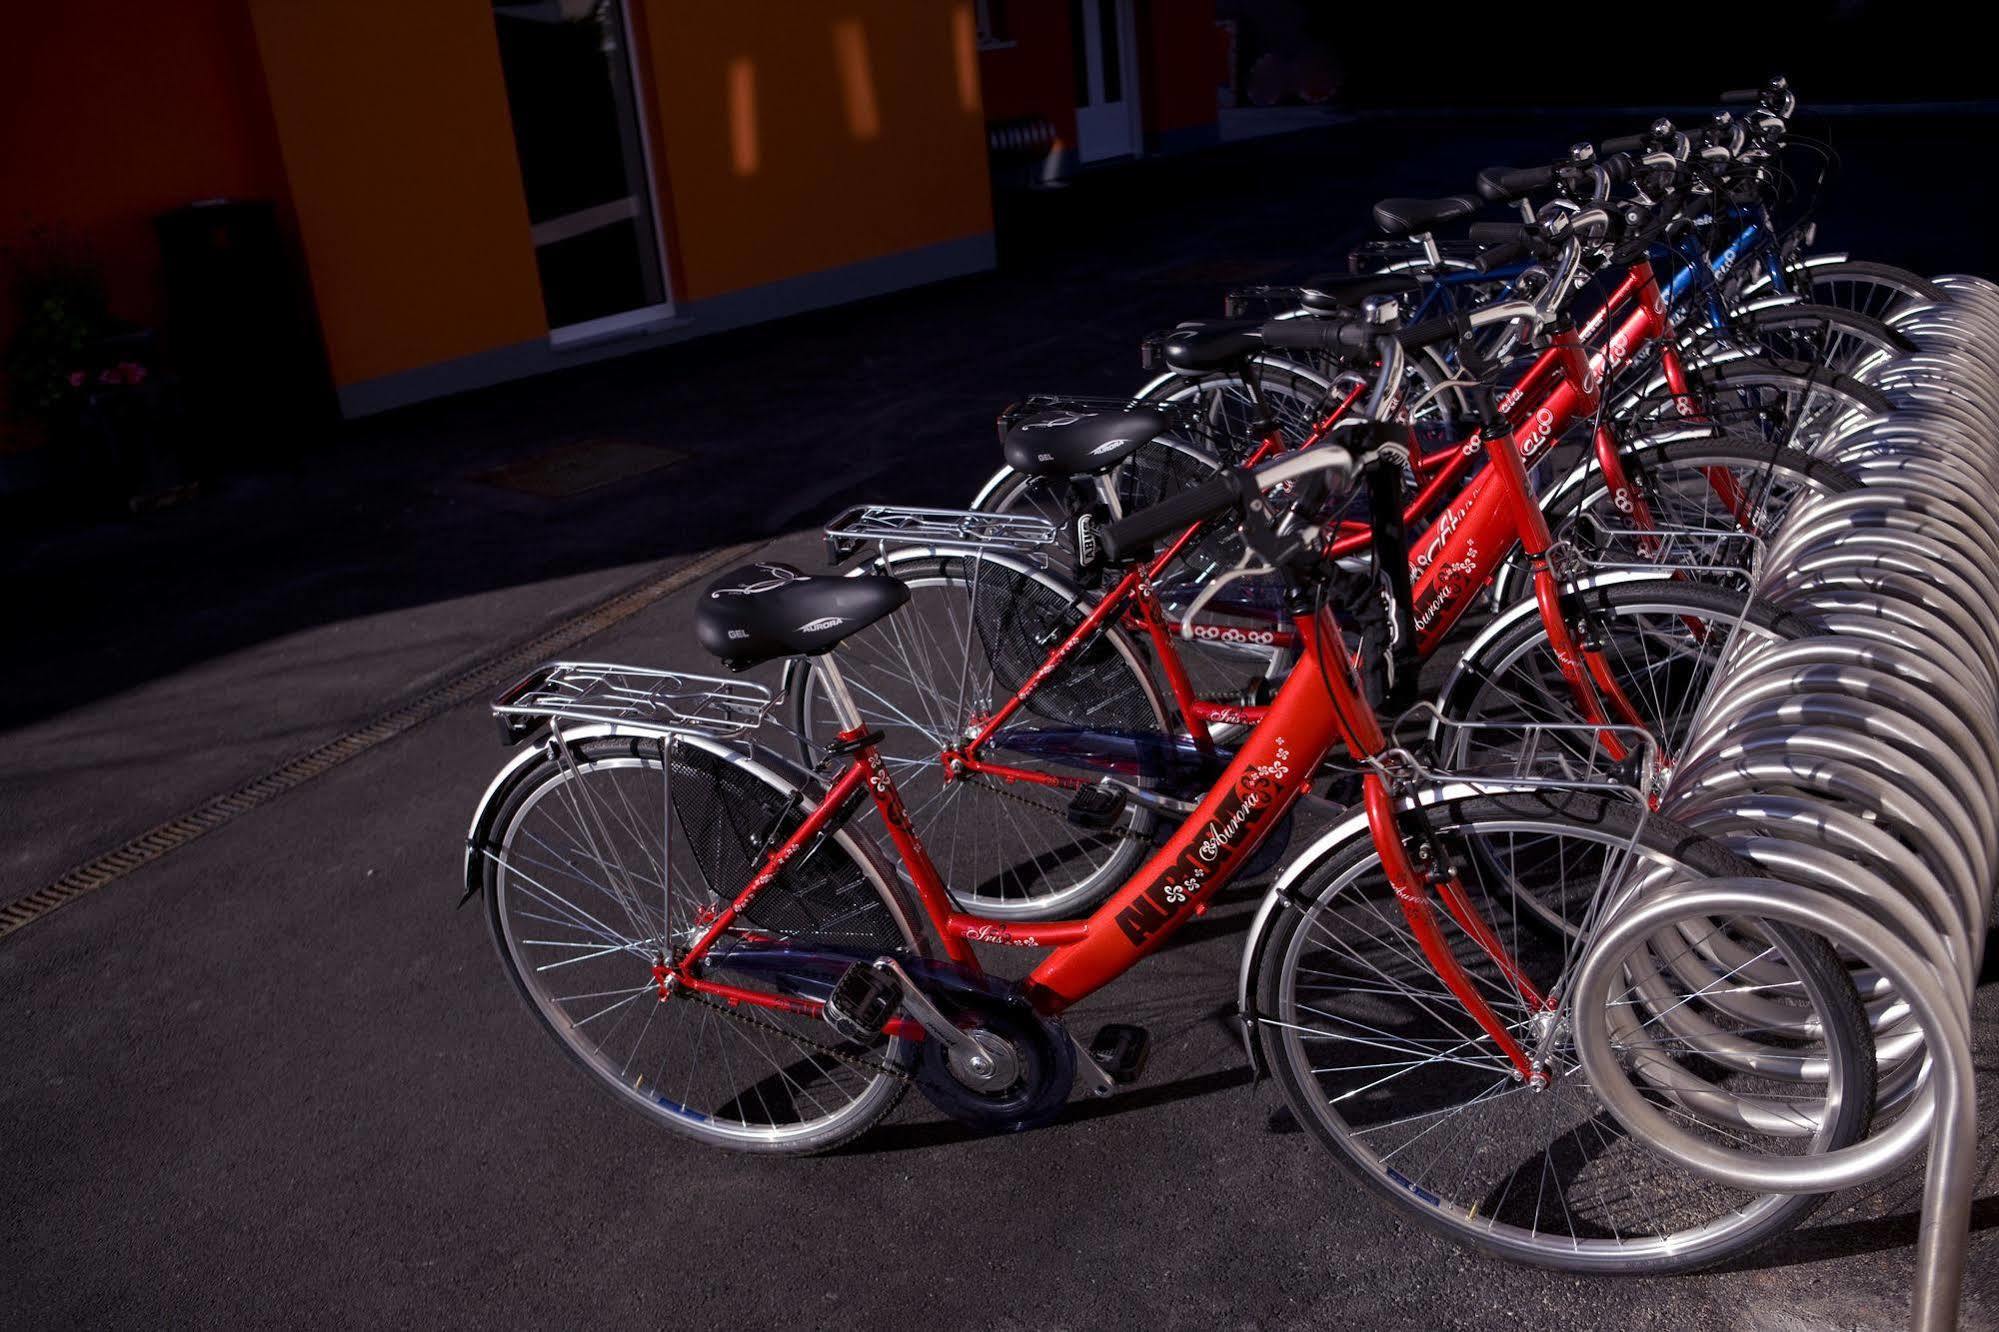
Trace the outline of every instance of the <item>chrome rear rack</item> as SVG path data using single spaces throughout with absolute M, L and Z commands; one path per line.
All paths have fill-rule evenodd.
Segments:
M 559 661 L 543 664 L 498 697 L 492 705 L 508 744 L 520 741 L 549 719 L 616 724 L 658 733 L 693 731 L 717 737 L 739 736 L 763 724 L 777 701 L 769 688 L 751 681 L 611 664 Z
M 867 546 L 917 545 L 960 550 L 1002 550 L 1033 553 L 1057 542 L 1061 530 L 1049 519 L 1029 515 L 863 504 L 845 511 L 824 528 L 829 558 L 837 564 Z

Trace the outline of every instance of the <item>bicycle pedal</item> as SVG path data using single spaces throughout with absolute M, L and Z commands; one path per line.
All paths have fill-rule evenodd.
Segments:
M 1090 1054 L 1094 1061 L 1118 1084 L 1129 1084 L 1137 1081 L 1142 1074 L 1149 1055 L 1150 1039 L 1147 1029 L 1132 1024 L 1110 1023 L 1099 1029 L 1090 1044 Z
M 1077 789 L 1069 802 L 1066 812 L 1067 821 L 1081 827 L 1094 830 L 1109 830 L 1120 821 L 1129 799 L 1123 787 L 1107 783 L 1099 783 Z
M 842 974 L 823 1005 L 822 1014 L 825 1021 L 844 1038 L 862 1044 L 871 1043 L 900 1009 L 903 1001 L 903 989 L 894 976 L 867 963 L 854 963 Z

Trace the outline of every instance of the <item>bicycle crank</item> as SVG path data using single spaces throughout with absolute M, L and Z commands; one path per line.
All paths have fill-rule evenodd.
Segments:
M 1038 1127 L 1058 1117 L 1067 1101 L 1077 1072 L 1076 1047 L 1058 1021 L 1042 1018 L 1019 1000 L 962 994 L 952 996 L 958 1035 L 977 1050 L 977 1056 L 967 1056 L 960 1043 L 925 1039 L 921 1044 L 916 1075 L 918 1088 L 933 1105 L 956 1120 L 991 1132 L 1016 1132 Z
M 981 987 L 943 972 L 933 976 L 920 961 L 909 964 L 937 983 L 929 993 L 896 958 L 885 956 L 847 967 L 825 998 L 822 1017 L 843 1038 L 862 1045 L 872 1042 L 899 1012 L 923 1028 L 924 1039 L 917 1043 L 916 1083 L 927 1099 L 952 1118 L 987 1131 L 1012 1132 L 1039 1126 L 1057 1117 L 1067 1100 L 1077 1072 L 1077 1047 L 1059 1022 L 1040 1017 L 1014 991 L 989 982 Z

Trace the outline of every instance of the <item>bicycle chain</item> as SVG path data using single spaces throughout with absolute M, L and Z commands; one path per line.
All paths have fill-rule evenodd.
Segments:
M 993 780 L 980 773 L 960 777 L 955 780 L 974 784 L 1007 798 L 1066 820 L 1068 816 L 1068 810 L 1024 795 L 1010 788 L 1011 784 Z M 1141 842 L 1156 848 L 1165 844 L 1165 840 L 1157 834 L 1143 835 L 1124 830 L 1103 830 L 1091 829 L 1090 831 L 1105 832 L 1122 840 Z
M 788 1030 L 753 1013 L 745 1011 L 741 1005 L 723 1004 L 683 987 L 675 989 L 674 994 L 680 998 L 714 1010 L 735 1021 L 810 1048 L 858 1069 L 886 1074 L 908 1085 L 914 1085 L 917 1080 L 913 1074 L 884 1061 L 852 1054 L 804 1035 Z

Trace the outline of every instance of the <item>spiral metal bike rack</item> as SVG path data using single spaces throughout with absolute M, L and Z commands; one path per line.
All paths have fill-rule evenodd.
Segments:
M 1887 318 L 1918 350 L 1871 356 L 1852 373 L 1892 402 L 1888 415 L 1844 413 L 1798 445 L 1863 481 L 1861 490 L 1801 497 L 1766 540 L 1753 580 L 1757 595 L 1815 626 L 1804 639 L 1732 638 L 1672 767 L 1659 810 L 1716 838 L 1758 866 L 1763 876 L 1644 886 L 1612 904 L 1579 969 L 1572 994 L 1578 1053 L 1592 1086 L 1625 1129 L 1671 1160 L 1736 1188 L 1825 1193 L 1883 1178 L 1929 1146 L 1910 1325 L 1924 1330 L 1955 1325 L 1965 1261 L 1977 1132 L 1969 1017 L 1999 871 L 1999 523 L 1985 502 L 1999 482 L 1999 287 L 1980 278 L 1937 278 L 1945 301 L 1907 301 Z M 1611 987 L 1658 964 L 1638 962 L 1648 942 L 1692 919 L 1734 922 L 1737 937 L 1678 964 L 1677 982 L 1697 995 L 1782 983 L 1782 969 L 1739 938 L 1764 920 L 1799 926 L 1831 941 L 1847 960 L 1876 1041 L 1882 1104 L 1900 1110 L 1867 1139 L 1826 1153 L 1780 1156 L 1701 1138 L 1669 1118 L 1642 1092 L 1644 1055 L 1622 1047 Z M 1681 1119 L 1702 1122 L 1702 1105 L 1683 1101 Z

